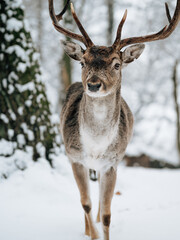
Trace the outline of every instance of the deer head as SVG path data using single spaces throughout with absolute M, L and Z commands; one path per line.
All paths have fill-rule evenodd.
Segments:
M 94 97 L 99 96 L 104 96 L 116 90 L 120 86 L 121 80 L 121 69 L 128 64 L 132 62 L 140 56 L 144 49 L 145 45 L 141 43 L 165 39 L 173 32 L 179 21 L 180 17 L 180 0 L 177 0 L 177 3 L 173 18 L 171 18 L 169 10 L 167 3 L 165 2 L 166 14 L 170 25 L 164 27 L 162 30 L 157 33 L 149 35 L 138 37 L 134 37 L 123 39 L 121 39 L 121 34 L 123 26 L 127 16 L 127 9 L 118 27 L 117 32 L 116 38 L 112 46 L 108 47 L 104 46 L 98 46 L 94 44 L 86 32 L 79 20 L 74 10 L 72 3 L 71 4 L 71 12 L 74 19 L 82 35 L 76 34 L 68 30 L 63 28 L 59 23 L 63 15 L 67 9 L 70 0 L 68 0 L 64 8 L 60 14 L 56 15 L 55 14 L 53 6 L 53 0 L 49 0 L 49 10 L 52 21 L 54 26 L 56 30 L 65 35 L 69 37 L 77 40 L 81 42 L 85 45 L 86 49 L 84 49 L 76 43 L 68 41 L 62 41 L 65 51 L 70 57 L 80 62 L 82 67 L 82 80 L 84 88 L 87 94 Z M 135 44 L 128 47 L 123 51 L 121 49 L 131 44 Z

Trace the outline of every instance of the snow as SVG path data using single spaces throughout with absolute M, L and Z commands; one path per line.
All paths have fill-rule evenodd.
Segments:
M 0 61 L 3 61 L 4 57 L 4 54 L 0 54 Z
M 33 141 L 34 139 L 34 135 L 33 131 L 32 131 L 28 129 L 27 132 L 28 137 L 29 141 Z
M 29 21 L 26 19 L 24 19 L 24 26 L 27 32 L 28 30 L 30 32 L 32 30 L 29 24 Z
M 40 142 L 38 143 L 37 143 L 36 147 L 37 151 L 41 157 L 45 157 L 45 154 L 46 150 L 42 143 Z
M 70 166 L 66 157 L 62 153 L 55 161 L 55 169 L 50 168 L 48 162 L 42 159 L 38 163 L 31 162 L 25 171 L 17 171 L 8 179 L 0 182 L 0 224 L 1 228 L 0 235 L 0 239 L 5 240 L 17 239 L 18 240 L 60 240 L 77 240 L 90 239 L 84 236 L 84 220 L 83 211 L 79 199 L 79 193 L 72 174 Z M 114 195 L 112 205 L 111 239 L 116 240 L 170 240 L 180 240 L 179 224 L 180 220 L 180 193 L 179 189 L 180 175 L 180 170 L 154 170 L 138 168 L 129 168 L 119 165 L 117 181 L 115 192 L 119 191 L 121 195 Z M 90 182 L 93 207 L 93 214 L 95 218 L 98 205 L 98 183 Z M 101 224 L 97 224 L 98 229 L 101 230 Z
M 8 111 L 10 115 L 11 119 L 15 121 L 16 119 L 16 115 L 10 108 Z
M 21 127 L 23 130 L 25 134 L 27 134 L 29 141 L 33 141 L 34 139 L 34 132 L 32 130 L 28 129 L 28 127 L 26 123 L 22 123 L 21 126 Z
M 43 79 L 41 75 L 40 74 L 36 74 L 35 76 L 36 80 L 38 83 L 42 82 L 42 78 Z
M 34 82 L 29 82 L 23 85 L 17 84 L 16 85 L 16 86 L 20 92 L 23 92 L 29 90 L 29 91 L 33 91 L 35 89 L 35 85 Z
M 12 154 L 14 148 L 16 143 L 11 142 L 4 140 L 6 139 L 1 139 L 0 142 L 1 155 L 7 155 Z M 0 166 L 0 170 L 3 170 L 1 168 Z M 8 133 L 9 135 L 9 130 Z
M 8 129 L 8 137 L 11 139 L 14 135 L 14 130 L 12 129 Z
M 23 28 L 23 22 L 19 20 L 18 20 L 15 18 L 11 18 L 10 20 L 9 18 L 6 24 L 8 25 L 6 25 L 6 29 L 11 32 L 14 31 L 18 32 L 19 31 Z
M 2 43 L 1 46 L 2 50 L 5 50 L 5 44 Z
M 3 23 L 5 23 L 7 18 L 8 17 L 4 14 L 1 14 L 1 19 Z
M 39 127 L 40 131 L 40 138 L 43 139 L 44 139 L 44 132 L 46 132 L 47 128 L 47 126 L 41 126 Z
M 39 94 L 37 97 L 37 103 L 40 103 L 41 101 L 42 98 L 42 101 L 44 97 L 43 94 Z
M 14 86 L 10 84 L 8 86 L 8 94 L 12 94 L 14 91 Z
M 9 120 L 5 114 L 1 113 L 0 115 L 0 119 L 2 119 L 4 123 L 8 123 L 9 121 Z
M 13 14 L 13 11 L 12 10 L 8 10 L 7 13 L 10 18 Z
M 53 239 L 72 240 L 90 239 L 83 236 L 84 220 L 83 211 L 79 199 L 79 193 L 76 185 L 66 156 L 61 153 L 53 163 L 54 169 L 50 168 L 48 162 L 44 160 L 45 148 L 39 142 L 36 146 L 42 158 L 36 163 L 32 162 L 32 148 L 27 146 L 27 153 L 21 150 L 16 150 L 12 157 L 0 157 L 0 240 L 9 240 L 13 239 L 22 240 L 48 240 Z M 111 240 L 120 240 L 180 240 L 179 226 L 180 218 L 180 192 L 179 188 L 180 176 L 180 170 L 154 170 L 138 168 L 127 168 L 119 165 L 115 192 L 119 191 L 121 195 L 114 195 L 112 206 Z M 151 156 L 176 163 L 178 158 L 175 154 L 175 115 L 169 94 L 171 87 L 167 82 L 171 74 L 171 68 L 168 72 L 167 65 L 171 66 L 170 62 L 171 58 L 167 61 L 167 54 L 161 56 L 161 64 L 153 65 L 148 68 L 149 58 L 158 49 L 150 49 L 147 44 L 145 53 L 139 60 L 128 67 L 126 76 L 123 72 L 123 85 L 127 80 L 127 86 L 122 86 L 122 91 L 126 90 L 126 98 L 134 114 L 140 105 L 143 121 L 137 121 L 134 139 L 128 149 L 129 153 L 138 154 L 145 152 Z M 58 95 L 60 91 L 59 86 L 59 60 L 63 50 L 59 46 L 59 36 L 53 28 L 49 17 L 48 8 L 46 3 L 45 19 L 44 24 L 46 28 L 42 43 L 43 76 L 37 75 L 37 82 L 45 82 L 47 86 L 47 94 L 55 112 L 57 110 Z M 105 29 L 107 25 L 106 7 L 98 0 L 96 11 L 89 12 L 91 2 L 87 3 L 83 12 L 82 20 L 90 19 L 90 21 L 84 21 L 88 32 L 96 44 L 105 44 Z M 148 2 L 141 0 L 142 11 L 131 10 L 132 1 L 128 0 L 123 3 L 116 3 L 115 15 L 117 27 L 125 7 L 128 7 L 128 19 L 124 33 L 128 36 L 136 34 L 139 30 L 144 31 L 144 27 L 137 23 L 150 17 L 144 9 Z M 14 51 L 22 61 L 17 67 L 22 73 L 29 65 L 29 53 L 18 45 L 13 45 L 6 50 L 11 55 Z M 7 22 L 7 30 L 12 31 L 19 31 L 22 23 L 12 17 L 14 12 L 7 8 L 7 13 L 10 18 Z M 0 139 L 0 154 L 12 154 L 17 144 Z M 94 217 L 98 204 L 98 183 L 91 182 Z M 3 86 L 7 87 L 19 77 L 12 71 L 7 78 L 3 80 Z M 73 80 L 80 81 L 80 68 L 77 62 L 73 72 Z M 18 85 L 21 92 L 35 89 L 31 82 L 22 86 Z M 22 6 L 22 0 L 11 1 L 11 9 Z M 29 29 L 36 37 L 39 42 L 37 31 L 33 25 Z M 53 124 L 59 122 L 59 116 L 53 115 L 51 119 Z M 18 137 L 19 144 L 24 145 L 24 137 L 21 133 Z M 33 24 L 33 12 L 29 5 L 30 23 Z M 8 124 L 8 118 L 4 115 L 0 114 L 0 118 Z M 11 41 L 13 35 L 5 33 L 6 40 Z M 22 39 L 21 44 L 25 44 L 25 36 L 23 31 L 20 35 Z M 36 116 L 31 116 L 31 125 L 37 121 Z M 33 140 L 32 132 L 26 128 L 29 138 Z M 13 129 L 8 129 L 8 137 L 13 136 Z M 35 62 L 39 56 L 36 52 L 32 57 Z M 153 102 L 144 107 L 142 101 Z M 8 180 L 1 179 L 1 175 L 9 176 Z M 18 111 L 21 115 L 24 107 L 18 107 Z M 152 29 L 157 25 L 157 21 L 153 21 Z M 158 55 L 154 54 L 157 58 L 152 58 L 155 63 L 158 59 Z M 61 145 L 61 152 L 65 152 L 64 145 Z M 154 18 L 154 7 L 150 12 Z M 27 30 L 28 24 L 25 19 L 24 24 Z M 1 49 L 5 50 L 5 45 L 1 43 Z M 29 100 L 25 103 L 31 105 L 32 101 Z M 1 32 L 5 32 L 5 28 L 0 28 Z M 17 168 L 26 170 L 17 172 Z M 158 85 L 158 77 L 162 83 Z M 113 31 L 115 37 L 116 26 Z M 141 95 L 148 95 L 141 99 Z M 135 1 L 134 6 L 140 3 Z M 162 65 L 165 58 L 166 64 Z M 136 19 L 136 27 L 133 26 Z M 170 45 L 176 45 L 172 41 Z M 152 121 L 153 117 L 158 120 Z M 60 148 L 56 148 L 58 153 Z
M 19 110 L 17 110 L 20 115 L 23 115 L 23 110 L 24 108 L 22 106 L 17 109 Z
M 36 116 L 32 115 L 34 116 L 31 116 L 30 120 L 31 124 L 34 124 L 36 119 Z
M 5 32 L 5 28 L 0 28 L 0 32 L 4 33 Z M 1 46 L 2 48 L 2 45 Z
M 57 114 L 52 114 L 50 117 L 52 125 L 53 124 L 59 124 L 60 120 L 60 116 Z
M 15 72 L 11 72 L 8 76 L 8 80 L 11 81 L 18 80 L 18 77 Z
M 22 61 L 29 62 L 28 55 L 24 49 L 18 45 L 13 45 L 11 46 L 6 49 L 6 51 L 7 53 L 12 54 L 14 51 L 16 55 L 20 58 L 21 58 Z
M 13 0 L 15 1 L 5 0 L 7 1 L 9 6 L 10 6 L 11 9 L 15 9 L 20 7 L 23 8 L 24 8 L 22 5 L 22 0 Z
M 17 140 L 19 145 L 22 146 L 25 144 L 25 139 L 23 134 L 18 134 L 17 136 Z
M 33 151 L 31 149 L 27 149 L 27 152 L 25 152 L 21 150 L 15 150 L 13 149 L 17 148 L 17 144 L 14 142 L 9 142 L 4 140 L 5 142 L 4 147 L 2 141 L 2 139 L 0 143 L 0 144 L 3 149 L 1 149 L 1 154 L 8 154 L 12 156 L 6 157 L 0 156 L 0 183 L 2 179 L 3 178 L 7 178 L 14 172 L 18 170 L 16 169 L 22 169 L 22 170 L 26 168 L 29 162 L 31 162 L 32 156 L 31 152 Z M 6 153 L 4 151 L 6 149 Z M 13 153 L 13 155 L 11 154 Z
M 40 58 L 40 57 L 39 53 L 35 52 L 34 51 L 32 58 L 32 59 L 34 62 L 39 60 Z
M 7 79 L 3 79 L 2 82 L 3 87 L 6 88 L 7 88 Z
M 26 71 L 27 65 L 26 63 L 19 62 L 17 68 L 18 71 L 22 72 L 22 73 Z
M 25 103 L 26 106 L 30 107 L 32 105 L 32 101 L 30 100 L 26 100 Z
M 7 32 L 4 36 L 6 41 L 9 42 L 13 40 L 14 39 L 14 35 L 12 34 L 7 34 Z

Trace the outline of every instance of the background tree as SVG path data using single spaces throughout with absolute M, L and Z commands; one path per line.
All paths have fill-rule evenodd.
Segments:
M 130 106 L 135 117 L 134 133 L 131 144 L 128 149 L 128 155 L 137 156 L 144 154 L 152 158 L 159 159 L 171 162 L 175 164 L 178 160 L 176 137 L 176 114 L 174 104 L 172 76 L 175 60 L 179 61 L 180 45 L 180 29 L 178 26 L 172 35 L 168 39 L 154 43 L 147 43 L 143 55 L 136 61 L 123 69 L 122 94 Z M 167 22 L 164 5 L 164 0 L 155 1 L 151 0 L 119 0 L 113 1 L 114 18 L 112 43 L 115 38 L 117 27 L 126 8 L 128 11 L 128 16 L 122 32 L 122 37 L 138 36 L 156 32 L 162 28 Z M 60 45 L 59 41 L 64 37 L 54 30 L 48 11 L 48 1 L 43 1 L 42 15 L 43 19 L 42 51 L 43 55 L 42 61 L 43 77 L 47 87 L 47 93 L 52 104 L 54 112 L 60 111 L 59 94 L 63 97 L 64 87 L 62 83 L 62 73 L 63 64 L 59 64 L 61 59 L 63 59 L 63 50 Z M 108 0 L 90 1 L 81 0 L 77 1 L 74 0 L 73 3 L 78 16 L 95 44 L 102 45 L 106 45 L 108 41 L 108 29 L 113 30 L 108 27 Z M 36 1 L 24 0 L 27 4 L 26 15 L 31 25 L 31 32 L 33 37 L 38 47 L 38 25 Z M 81 69 L 78 62 L 73 61 L 71 71 L 72 82 L 81 80 Z M 65 1 L 54 0 L 55 9 L 57 14 L 62 8 Z M 171 15 L 175 8 L 176 0 L 168 1 Z M 180 91 L 180 78 L 178 69 L 177 74 L 177 86 L 178 94 Z M 67 23 L 66 27 L 78 33 L 77 27 Z M 180 102 L 179 93 L 176 100 Z M 64 16 L 69 15 L 68 11 Z
M 45 157 L 52 165 L 52 154 L 55 153 L 56 149 L 59 146 L 57 126 L 52 123 L 52 118 L 49 101 L 46 96 L 45 86 L 41 80 L 41 74 L 38 59 L 38 55 L 33 46 L 31 36 L 28 30 L 27 24 L 24 20 L 24 13 L 21 0 L 1 0 L 0 17 L 0 23 L 1 27 L 0 32 L 1 45 L 0 62 L 0 142 L 11 143 L 11 148 L 5 153 L 1 147 L 0 156 L 5 156 L 7 157 L 13 155 L 17 149 L 20 149 L 26 151 L 31 148 L 32 157 L 34 161 L 37 161 L 39 157 Z
M 59 111 L 62 105 L 66 95 L 66 91 L 69 86 L 71 85 L 72 81 L 72 62 L 68 55 L 63 51 L 62 57 L 60 60 L 60 67 L 61 71 L 60 72 L 61 86 L 61 90 L 59 96 L 59 102 L 58 109 Z M 70 27 L 71 30 L 73 25 L 72 17 L 70 9 L 70 6 L 68 6 L 66 13 L 63 18 L 64 20 L 64 25 Z M 64 6 L 63 4 L 61 7 L 62 10 L 67 1 L 65 0 L 63 2 Z M 72 40 L 67 37 L 64 38 L 67 40 Z
M 113 36 L 114 38 L 113 34 L 114 20 L 114 0 L 106 0 L 107 8 L 108 25 L 107 32 L 107 45 L 109 46 L 111 45 L 113 41 Z
M 43 0 L 38 0 L 37 3 L 37 11 L 38 27 L 38 43 L 37 48 L 40 54 L 40 55 L 41 61 L 43 57 L 42 44 L 43 46 L 42 40 L 43 42 Z
M 177 75 L 178 61 L 176 60 L 174 64 L 173 74 L 172 76 L 173 90 L 174 102 L 176 114 L 176 130 L 177 134 L 176 137 L 177 147 L 179 158 L 179 165 L 180 163 L 180 109 L 178 101 L 178 80 Z

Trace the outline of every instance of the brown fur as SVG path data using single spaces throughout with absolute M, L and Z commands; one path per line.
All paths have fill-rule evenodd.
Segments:
M 78 121 L 79 117 L 80 106 L 80 102 L 83 101 L 82 99 L 84 92 L 83 86 L 82 83 L 78 82 L 73 84 L 72 84 L 68 90 L 67 95 L 61 114 L 61 131 L 67 153 L 73 154 L 82 151 L 82 146 L 80 142 L 79 123 Z M 132 133 L 133 119 L 132 113 L 131 112 L 127 104 L 123 98 L 121 97 L 120 99 L 120 94 L 118 91 L 117 95 L 119 106 L 116 108 L 120 108 L 119 131 L 119 141 L 117 141 L 116 146 L 119 145 L 118 151 L 119 153 L 123 153 L 124 152 Z M 118 117 L 118 111 L 114 111 L 114 118 L 117 119 Z
M 110 223 L 110 214 L 106 215 L 104 215 L 103 218 L 103 222 L 104 226 L 109 227 Z
M 90 212 L 91 208 L 87 205 L 83 205 L 83 208 L 87 214 Z
M 90 166 L 94 160 L 95 168 L 100 167 L 99 181 L 100 189 L 100 197 L 97 221 L 102 221 L 103 227 L 104 240 L 109 240 L 109 230 L 111 215 L 111 201 L 113 196 L 116 179 L 116 171 L 117 165 L 122 159 L 125 153 L 125 150 L 132 134 L 133 122 L 133 116 L 126 102 L 121 96 L 121 69 L 123 65 L 123 58 L 127 60 L 128 54 L 131 54 L 131 47 L 127 52 L 123 54 L 110 47 L 104 47 L 94 46 L 85 50 L 85 52 L 77 51 L 75 43 L 74 45 L 76 57 L 82 61 L 82 83 L 78 82 L 71 85 L 68 90 L 66 99 L 61 114 L 61 123 L 60 127 L 65 146 L 66 152 L 71 162 L 74 175 L 76 181 L 81 195 L 81 201 L 85 214 L 85 234 L 91 236 L 91 239 L 98 239 L 98 233 L 91 215 L 91 202 L 89 194 L 88 173 Z M 89 89 L 88 83 L 93 84 L 100 84 L 100 87 L 95 95 L 92 95 Z M 142 46 L 135 46 L 132 50 L 136 49 L 138 54 L 130 57 L 134 59 L 142 53 Z M 73 53 L 69 52 L 68 44 L 66 44 L 66 51 L 71 57 Z M 117 70 L 114 66 L 118 63 Z
M 76 83 L 71 86 L 68 91 L 66 100 L 61 115 L 61 132 L 64 142 L 67 154 L 71 162 L 74 175 L 76 181 L 81 195 L 81 202 L 85 212 L 85 233 L 93 239 L 97 239 L 99 236 L 91 215 L 91 203 L 89 194 L 88 175 L 88 168 L 99 168 L 100 172 L 100 200 L 98 218 L 102 217 L 104 240 L 109 240 L 109 228 L 111 215 L 110 208 L 116 180 L 116 171 L 118 162 L 122 159 L 126 148 L 132 134 L 133 122 L 133 116 L 127 104 L 121 96 L 121 68 L 132 62 L 140 56 L 144 48 L 144 44 L 136 44 L 126 48 L 123 52 L 119 51 L 124 47 L 131 44 L 148 42 L 166 38 L 173 32 L 179 21 L 180 9 L 180 0 L 177 1 L 176 10 L 172 19 L 170 15 L 168 6 L 166 3 L 166 12 L 169 22 L 168 26 L 157 33 L 140 37 L 121 39 L 121 33 L 127 14 L 126 10 L 118 28 L 116 38 L 114 43 L 111 47 L 99 46 L 95 46 L 82 26 L 75 12 L 72 3 L 71 7 L 72 16 L 77 24 L 82 35 L 73 33 L 63 28 L 58 22 L 66 11 L 69 1 L 68 0 L 63 10 L 56 16 L 53 8 L 53 0 L 49 0 L 49 9 L 50 15 L 56 29 L 65 35 L 80 41 L 86 45 L 86 50 L 82 49 L 77 43 L 62 41 L 65 52 L 72 58 L 81 62 L 82 68 L 82 83 Z

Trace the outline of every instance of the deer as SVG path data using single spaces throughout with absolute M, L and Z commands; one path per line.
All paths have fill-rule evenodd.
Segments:
M 112 46 L 99 46 L 94 44 L 84 28 L 76 14 L 72 2 L 70 5 L 72 16 L 78 27 L 81 34 L 77 34 L 63 27 L 59 22 L 63 19 L 63 15 L 66 11 L 69 5 L 69 0 L 66 3 L 62 11 L 56 15 L 53 4 L 53 0 L 49 0 L 49 12 L 54 28 L 59 32 L 69 38 L 80 42 L 86 47 L 84 48 L 77 43 L 70 41 L 61 41 L 65 52 L 73 59 L 80 62 L 82 69 L 82 82 L 77 82 L 72 84 L 67 91 L 67 95 L 61 112 L 60 121 L 60 131 L 64 142 L 66 153 L 71 164 L 74 177 L 80 193 L 80 199 L 85 215 L 85 235 L 89 236 L 92 240 L 99 239 L 99 234 L 92 216 L 92 205 L 90 197 L 89 180 L 88 170 L 92 169 L 98 172 L 99 176 L 99 206 L 97 218 L 97 222 L 101 222 L 102 226 L 104 240 L 110 240 L 109 230 L 111 219 L 111 204 L 114 193 L 117 173 L 117 167 L 119 163 L 123 158 L 127 146 L 131 138 L 133 130 L 133 115 L 128 105 L 121 95 L 121 69 L 140 57 L 145 47 L 144 43 L 165 39 L 174 31 L 180 19 L 180 0 L 177 0 L 175 11 L 173 17 L 171 17 L 168 5 L 169 4 L 165 3 L 166 14 L 169 23 L 158 32 L 144 36 L 121 39 L 122 29 L 127 17 L 127 9 L 125 12 L 119 24 L 115 40 Z

